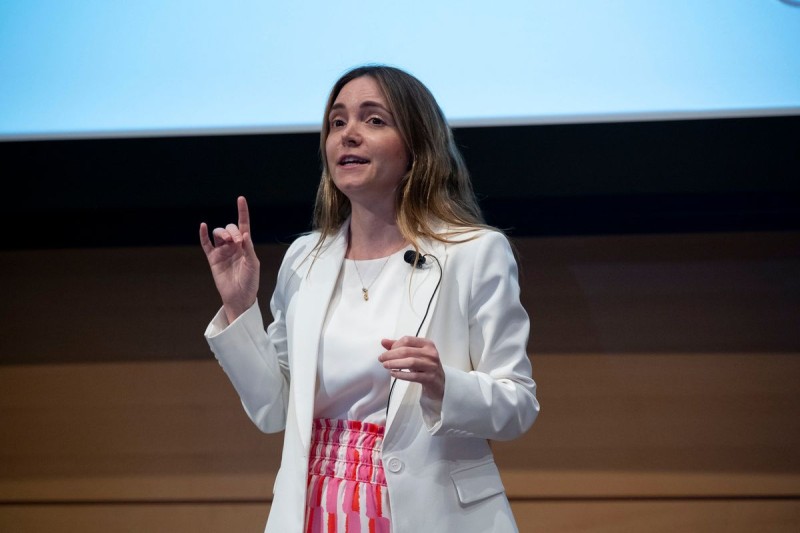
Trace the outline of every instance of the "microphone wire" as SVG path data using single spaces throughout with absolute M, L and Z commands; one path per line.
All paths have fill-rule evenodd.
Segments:
M 442 281 L 443 275 L 443 270 L 437 257 L 430 254 L 423 254 L 422 257 L 432 257 L 436 262 L 440 272 L 440 276 L 428 302 L 425 313 L 420 323 L 416 332 L 415 337 L 418 337 L 422 327 L 427 317 L 431 307 L 433 299 Z M 393 389 L 398 378 L 392 377 L 386 407 L 386 421 L 388 424 L 388 416 L 391 397 Z

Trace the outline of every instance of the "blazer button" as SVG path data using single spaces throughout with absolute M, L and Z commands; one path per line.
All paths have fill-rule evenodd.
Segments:
M 401 471 L 403 467 L 403 462 L 398 459 L 393 457 L 389 459 L 387 463 L 387 467 L 389 471 L 393 473 L 397 473 Z

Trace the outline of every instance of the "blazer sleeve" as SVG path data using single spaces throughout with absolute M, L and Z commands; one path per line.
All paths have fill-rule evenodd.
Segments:
M 289 281 L 292 276 L 291 264 L 297 248 L 294 244 L 287 252 L 280 268 L 275 290 L 270 301 L 270 308 L 274 319 L 266 331 L 258 302 L 231 323 L 227 323 L 224 313 L 220 310 L 206 329 L 205 336 L 213 353 L 232 383 L 240 398 L 247 415 L 260 430 L 267 433 L 279 432 L 285 428 L 289 397 L 290 375 L 288 356 L 286 317 Z
M 477 437 L 496 440 L 508 440 L 518 437 L 529 429 L 540 412 L 530 359 L 527 354 L 527 345 L 530 329 L 529 316 L 521 304 L 517 264 L 507 237 L 498 232 L 488 232 L 469 244 L 470 251 L 457 259 L 468 264 L 459 266 L 459 275 L 469 277 L 469 293 L 466 307 L 468 318 L 468 346 L 471 372 L 445 365 L 445 392 L 442 402 L 439 421 L 428 429 L 432 434 L 462 437 Z

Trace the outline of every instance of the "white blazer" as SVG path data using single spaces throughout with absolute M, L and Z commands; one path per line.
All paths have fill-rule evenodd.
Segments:
M 421 385 L 397 380 L 392 393 L 382 453 L 391 510 L 392 533 L 416 533 L 422 531 L 474 533 L 518 531 L 488 441 L 514 439 L 529 429 L 540 410 L 526 350 L 530 321 L 520 302 L 517 265 L 507 238 L 497 231 L 477 230 L 473 240 L 452 244 L 424 240 L 421 252 L 435 256 L 442 268 L 441 277 L 436 261 L 429 258 L 422 269 L 408 268 L 406 296 L 393 338 L 416 334 L 430 301 L 430 310 L 419 335 L 435 342 L 445 371 L 445 393 L 438 417 L 420 406 Z M 285 431 L 281 465 L 274 486 L 274 497 L 266 527 L 266 533 L 299 533 L 303 532 L 308 460 L 314 407 L 318 348 L 325 315 L 345 256 L 348 223 L 337 234 L 329 238 L 315 258 L 309 255 L 319 236 L 315 233 L 300 237 L 289 247 L 281 266 L 271 304 L 274 320 L 265 331 L 257 303 L 229 325 L 220 311 L 205 332 L 210 347 L 239 394 L 248 417 L 264 432 Z

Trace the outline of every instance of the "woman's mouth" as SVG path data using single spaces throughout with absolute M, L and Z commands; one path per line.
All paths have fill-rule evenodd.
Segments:
M 343 166 L 351 166 L 368 164 L 370 160 L 363 158 L 357 156 L 347 155 L 341 157 L 338 162 L 338 165 Z

